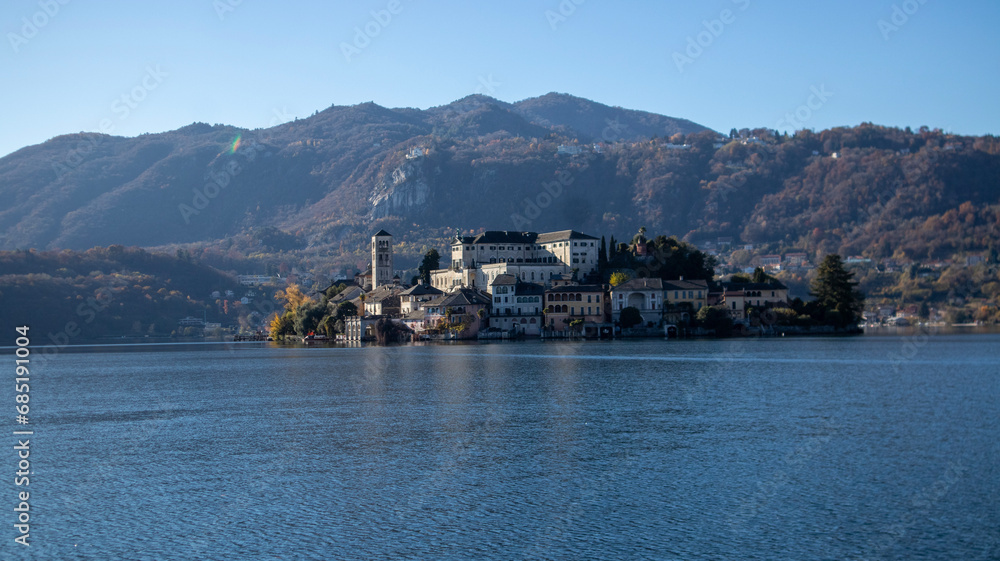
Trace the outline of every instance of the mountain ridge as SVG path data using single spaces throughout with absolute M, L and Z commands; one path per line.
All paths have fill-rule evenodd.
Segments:
M 0 193 L 13 203 L 0 210 L 0 248 L 78 249 L 119 244 L 155 247 L 183 244 L 216 245 L 261 228 L 279 228 L 300 241 L 302 250 L 345 254 L 365 245 L 365 233 L 384 227 L 409 232 L 415 245 L 458 229 L 577 230 L 628 236 L 640 226 L 698 242 L 727 236 L 758 245 L 812 251 L 863 252 L 871 245 L 890 255 L 894 245 L 922 254 L 977 250 L 992 236 L 989 219 L 1000 204 L 1000 151 L 995 137 L 963 137 L 925 129 L 915 132 L 867 124 L 788 136 L 765 129 L 732 131 L 725 137 L 691 121 L 604 105 L 566 94 L 551 93 L 511 103 L 477 94 L 428 109 L 386 108 L 372 102 L 326 108 L 311 116 L 259 130 L 195 122 L 172 131 L 129 138 L 87 133 L 62 135 L 0 158 Z M 926 234 L 961 217 L 979 241 L 965 239 L 957 229 L 939 243 Z

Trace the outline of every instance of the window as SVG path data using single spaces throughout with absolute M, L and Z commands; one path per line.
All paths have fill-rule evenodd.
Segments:
M 591 303 L 592 299 L 592 297 L 593 296 L 589 295 L 587 297 L 587 302 L 590 303 Z
M 595 301 L 596 303 L 600 303 L 600 297 L 601 299 L 600 295 L 596 295 L 596 299 Z

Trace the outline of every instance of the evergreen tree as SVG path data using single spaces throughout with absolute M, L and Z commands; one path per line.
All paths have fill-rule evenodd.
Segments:
M 617 247 L 615 239 L 613 235 L 610 238 L 608 253 L 607 257 L 608 257 L 609 262 L 614 260 L 616 256 Z
M 774 279 L 766 274 L 763 268 L 757 267 L 754 271 L 752 278 L 752 283 L 769 283 Z
M 440 256 L 437 250 L 432 248 L 427 252 L 418 268 L 419 274 L 425 285 L 429 286 L 431 282 L 430 275 L 433 270 L 439 269 L 440 261 Z
M 817 275 L 811 286 L 811 295 L 815 297 L 817 305 L 823 310 L 825 322 L 838 327 L 844 327 L 855 324 L 861 320 L 864 302 L 864 295 L 855 288 L 858 283 L 853 281 L 854 273 L 846 270 L 840 256 L 836 254 L 828 254 L 817 269 Z
M 608 258 L 605 238 L 602 234 L 600 245 L 598 252 L 598 271 L 602 273 L 606 270 L 608 263 Z

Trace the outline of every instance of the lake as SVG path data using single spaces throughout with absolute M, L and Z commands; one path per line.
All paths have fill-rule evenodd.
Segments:
M 278 348 L 262 343 L 91 348 L 62 352 L 35 366 L 31 378 L 31 485 L 13 486 L 16 457 L 9 447 L 5 557 L 20 559 L 927 559 L 983 560 L 1000 558 L 1000 334 L 685 341 L 541 342 L 350 348 Z M 12 543 L 16 491 L 31 490 L 31 548 Z M 13 406 L 13 386 L 3 396 Z

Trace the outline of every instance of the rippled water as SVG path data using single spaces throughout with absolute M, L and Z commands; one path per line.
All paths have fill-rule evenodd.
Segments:
M 35 370 L 32 388 L 32 559 L 879 559 L 1000 559 L 1000 383 L 1000 335 L 926 336 L 712 341 L 572 342 L 370 348 L 280 349 L 249 345 L 190 348 L 156 347 L 58 355 Z M 9 523 L 4 555 L 24 557 Z

